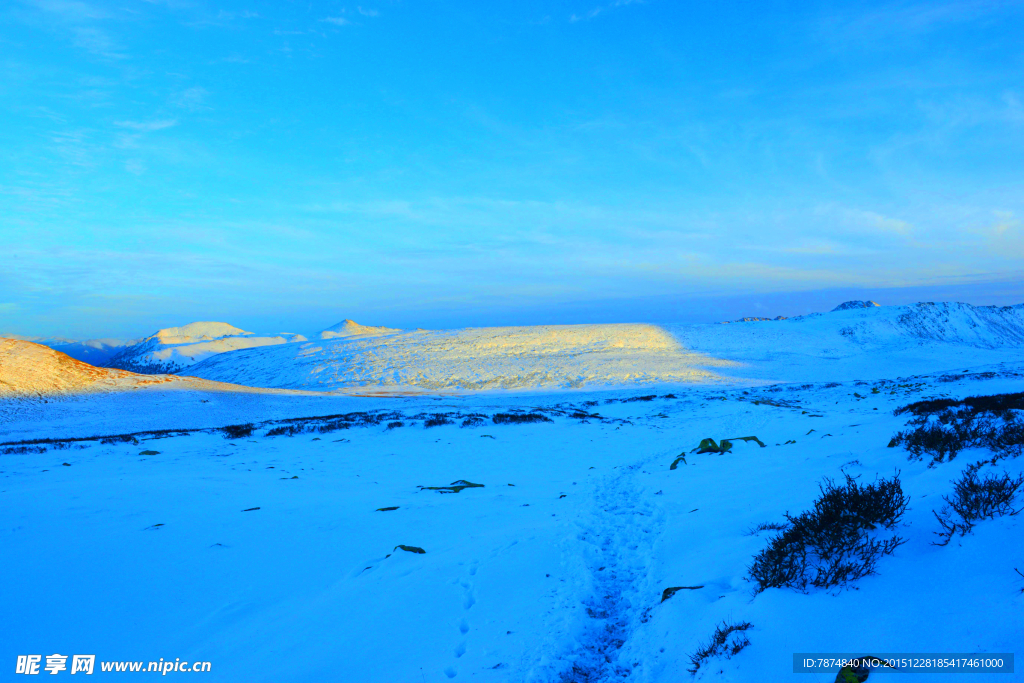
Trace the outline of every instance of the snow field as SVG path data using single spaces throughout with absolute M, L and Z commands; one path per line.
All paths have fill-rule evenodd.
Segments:
M 202 433 L 126 444 L 0 456 L 0 535 L 12 561 L 0 565 L 0 585 L 18 587 L 5 598 L 4 653 L 95 652 L 100 659 L 148 660 L 164 657 L 211 661 L 216 681 L 563 681 L 575 665 L 581 681 L 689 681 L 689 657 L 723 620 L 751 622 L 750 645 L 731 659 L 712 659 L 698 673 L 698 681 L 831 680 L 835 677 L 791 673 L 793 652 L 1012 652 L 1024 627 L 1019 516 L 981 522 L 973 534 L 944 548 L 929 545 L 938 526 L 931 514 L 964 467 L 988 454 L 964 452 L 953 462 L 930 468 L 885 445 L 906 420 L 891 409 L 925 397 L 1020 391 L 1024 381 L 1008 371 L 987 379 L 908 378 L 873 395 L 870 384 L 721 390 L 679 388 L 673 398 L 607 403 L 636 391 L 366 400 L 362 408 L 423 412 L 498 412 L 574 406 L 609 419 L 584 421 L 551 412 L 552 424 L 460 426 L 356 427 L 323 434 L 238 439 Z M 898 532 L 908 540 L 871 575 L 843 591 L 802 593 L 773 589 L 754 597 L 745 569 L 769 534 L 747 535 L 751 526 L 810 508 L 823 475 L 840 479 L 844 470 L 868 480 L 900 470 L 912 506 Z M 199 405 L 189 391 L 163 394 L 163 418 L 127 416 L 124 403 L 104 396 L 37 408 L 58 410 L 55 429 L 78 436 L 124 421 L 171 427 L 193 413 L 192 422 L 245 415 L 244 401 Z M 668 465 L 701 438 L 760 436 L 767 448 L 737 440 L 728 454 L 689 454 L 675 471 Z M 257 397 L 248 410 L 287 416 L 286 402 L 328 408 L 326 397 Z M 449 494 L 417 489 L 461 479 L 486 485 Z M 343 413 L 359 400 L 339 397 L 331 410 L 303 414 Z M 662 590 L 672 586 L 703 586 L 682 591 L 661 603 Z M 1014 474 L 1024 469 L 1020 458 L 1000 463 Z M 422 547 L 425 555 L 396 550 L 398 544 Z M 949 674 L 927 680 L 964 680 Z
M 386 387 L 460 391 L 571 388 L 599 385 L 633 385 L 662 382 L 718 382 L 714 368 L 733 366 L 732 362 L 689 351 L 660 326 L 641 324 L 611 324 L 484 328 L 430 331 L 402 331 L 386 334 L 354 336 L 220 354 L 190 367 L 187 373 L 207 379 L 232 377 L 232 382 L 252 386 L 330 391 L 348 387 Z

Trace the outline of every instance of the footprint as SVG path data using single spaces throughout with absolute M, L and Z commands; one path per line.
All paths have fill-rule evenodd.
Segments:
M 465 654 L 466 650 L 466 645 L 465 641 L 458 643 L 455 649 L 454 654 L 456 658 L 461 658 Z
M 459 625 L 459 629 L 460 633 L 464 635 L 467 634 L 470 629 L 470 627 L 468 622 L 465 618 L 461 618 Z
M 475 598 L 471 592 L 467 592 L 465 596 L 464 603 L 464 609 L 467 610 L 471 609 L 475 604 L 476 601 Z
M 454 666 L 450 666 L 445 668 L 443 672 L 449 678 L 453 678 L 457 676 L 457 670 Z

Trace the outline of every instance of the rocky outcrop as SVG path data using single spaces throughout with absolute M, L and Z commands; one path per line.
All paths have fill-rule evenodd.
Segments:
M 878 303 L 869 300 L 865 301 L 853 300 L 842 303 L 833 309 L 832 312 L 864 308 L 881 307 Z

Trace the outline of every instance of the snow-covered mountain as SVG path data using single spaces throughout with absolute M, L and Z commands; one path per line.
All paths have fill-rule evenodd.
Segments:
M 853 379 L 868 379 L 953 369 L 1013 359 L 1024 353 L 1024 304 L 1000 307 L 947 302 L 939 303 L 927 302 L 900 306 L 848 306 L 826 313 L 816 313 L 784 320 L 723 325 L 671 325 L 665 326 L 684 347 L 718 358 L 728 359 L 740 363 L 738 376 L 765 381 L 841 381 Z
M 867 301 L 856 300 L 844 302 L 833 309 L 833 312 L 864 308 L 879 307 L 880 305 L 876 302 L 868 300 Z
M 597 384 L 630 384 L 661 381 L 688 382 L 713 379 L 707 368 L 724 366 L 730 363 L 687 351 L 664 328 L 643 324 L 612 324 L 395 331 L 323 339 L 309 343 L 252 349 L 211 357 L 189 369 L 189 374 L 205 378 L 229 377 L 252 386 L 330 391 L 353 386 L 412 387 L 427 390 L 464 389 L 470 390 L 554 387 L 578 387 Z
M 353 386 L 412 387 L 427 390 L 566 388 L 620 384 L 867 379 L 889 375 L 896 366 L 904 373 L 933 371 L 1004 359 L 1007 352 L 1024 354 L 1024 306 L 980 307 L 958 303 L 929 303 L 884 307 L 868 302 L 851 302 L 832 311 L 787 319 L 723 325 L 653 325 L 631 324 L 477 328 L 431 331 L 365 327 L 349 320 L 323 332 L 317 342 L 252 348 L 211 356 L 189 368 L 189 375 L 252 386 L 330 391 Z
M 136 343 L 136 341 L 124 341 L 110 338 L 83 340 L 75 340 L 58 337 L 33 337 L 9 334 L 0 334 L 0 337 L 26 341 L 44 345 L 60 352 L 74 359 L 96 366 L 101 366 L 105 364 L 114 356 L 126 347 Z
M 101 390 L 133 389 L 144 385 L 167 382 L 169 378 L 158 378 L 146 377 L 122 370 L 99 368 L 91 364 L 77 360 L 46 345 L 33 342 L 0 337 L 0 398 L 15 396 L 39 396 L 91 392 Z
M 324 391 L 363 387 L 387 389 L 448 390 L 578 388 L 587 386 L 692 383 L 756 383 L 779 381 L 837 381 L 951 369 L 999 361 L 1024 352 L 1024 305 L 994 307 L 945 302 L 883 307 L 871 301 L 845 302 L 831 311 L 784 319 L 736 321 L 731 324 L 677 325 L 616 324 L 416 330 L 363 325 L 347 319 L 318 333 L 315 342 L 293 333 L 260 336 L 223 322 L 200 322 L 165 329 L 130 345 L 116 346 L 114 339 L 82 342 L 51 338 L 46 344 L 84 362 L 146 374 L 183 373 L 212 380 L 256 387 Z
M 104 363 L 105 367 L 118 368 L 144 374 L 176 373 L 211 356 L 230 351 L 307 340 L 301 335 L 287 333 L 271 336 L 259 336 L 223 322 L 195 322 L 184 326 L 163 329 L 131 346 L 125 348 Z
M 377 327 L 361 325 L 350 319 L 345 319 L 344 321 L 321 331 L 318 335 L 320 339 L 328 339 L 367 336 L 376 336 L 399 332 L 403 331 L 399 329 L 380 326 Z

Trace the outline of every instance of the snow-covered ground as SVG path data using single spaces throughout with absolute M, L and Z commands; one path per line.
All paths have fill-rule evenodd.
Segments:
M 210 661 L 209 681 L 569 681 L 575 664 L 580 681 L 687 681 L 690 655 L 722 621 L 751 622 L 750 645 L 730 659 L 713 659 L 700 672 L 699 681 L 832 680 L 836 674 L 792 674 L 793 653 L 1011 652 L 1020 645 L 1024 619 L 1020 516 L 981 522 L 973 534 L 942 548 L 930 544 L 938 527 L 931 513 L 965 465 L 988 455 L 977 451 L 933 468 L 886 444 L 906 420 L 891 409 L 923 397 L 1022 391 L 1024 366 L 1014 364 L 884 383 L 768 386 L 755 389 L 678 388 L 673 394 L 617 391 L 378 398 L 319 396 L 292 397 L 190 392 L 111 394 L 50 402 L 3 425 L 3 441 L 35 437 L 82 437 L 161 428 L 190 429 L 256 421 L 252 436 L 228 439 L 221 431 L 138 436 L 139 443 L 71 442 L 67 448 L 0 455 L 0 534 L 8 561 L 0 564 L 0 584 L 6 587 L 0 640 L 8 664 L 19 654 L 93 653 L 99 661 Z M 775 588 L 754 596 L 745 570 L 766 539 L 749 528 L 810 507 L 823 476 L 890 476 L 898 469 L 912 502 L 899 534 L 909 539 L 871 575 L 845 590 L 801 592 Z M 340 414 L 385 411 L 381 421 L 350 415 L 349 428 L 275 436 L 265 434 L 299 416 Z M 740 441 L 727 455 L 692 454 L 673 471 L 670 463 L 702 439 L 757 435 L 767 447 Z M 496 425 L 492 416 L 517 410 L 542 414 L 552 422 Z M 421 488 L 461 481 L 483 484 L 450 494 Z M 453 423 L 424 427 L 435 414 L 448 414 Z M 660 601 L 665 587 L 697 587 Z M 1024 469 L 1020 458 L 1000 463 L 1013 473 Z M 921 676 L 921 680 L 965 680 L 953 674 Z
M 556 389 L 672 383 L 732 385 L 787 381 L 833 381 L 890 377 L 955 367 L 1024 359 L 1024 305 L 998 308 L 945 303 L 850 309 L 783 320 L 703 325 L 659 325 L 639 324 L 550 326 L 400 331 L 351 325 L 342 337 L 343 324 L 322 333 L 323 339 L 304 343 L 262 347 L 218 354 L 189 367 L 185 374 L 249 386 L 328 391 L 354 387 L 439 390 L 524 389 Z
M 976 448 L 932 466 L 887 443 L 908 421 L 893 408 L 926 398 L 1024 391 L 1021 308 L 992 309 L 938 304 L 849 310 L 796 319 L 703 326 L 587 326 L 405 332 L 340 323 L 301 353 L 304 342 L 223 353 L 193 367 L 236 382 L 268 377 L 263 386 L 384 389 L 376 395 L 288 394 L 185 382 L 87 394 L 60 393 L 0 400 L 0 586 L 4 587 L 0 656 L 10 666 L 22 654 L 96 654 L 98 662 L 210 661 L 205 680 L 409 682 L 464 680 L 545 683 L 630 681 L 664 683 L 692 680 L 690 657 L 722 623 L 749 623 L 747 647 L 704 663 L 695 678 L 704 681 L 833 681 L 836 673 L 793 674 L 793 654 L 1006 653 L 1024 643 L 1023 514 L 981 521 L 970 535 L 936 547 L 937 511 L 966 466 L 992 454 Z M 770 589 L 755 595 L 747 568 L 771 535 L 752 528 L 811 508 L 824 479 L 891 477 L 898 471 L 911 507 L 895 531 L 907 542 L 879 561 L 877 573 L 832 590 Z M 702 439 L 756 436 L 766 445 L 734 439 L 731 453 L 692 453 Z M 983 471 L 1024 472 L 1024 458 L 1007 458 Z M 961 674 L 925 674 L 919 680 L 965 680 Z M 1015 680 L 1010 674 L 975 675 L 970 680 Z M 220 428 L 252 422 L 252 434 Z M 686 587 L 662 601 L 665 588 Z
M 417 330 L 354 335 L 280 347 L 264 347 L 214 356 L 187 369 L 188 374 L 203 378 L 264 387 L 329 391 L 356 386 L 398 389 L 455 390 L 574 388 L 597 384 L 645 384 L 655 382 L 715 382 L 715 369 L 734 365 L 730 362 L 685 350 L 671 334 L 659 326 L 642 324 L 478 328 L 433 331 Z

